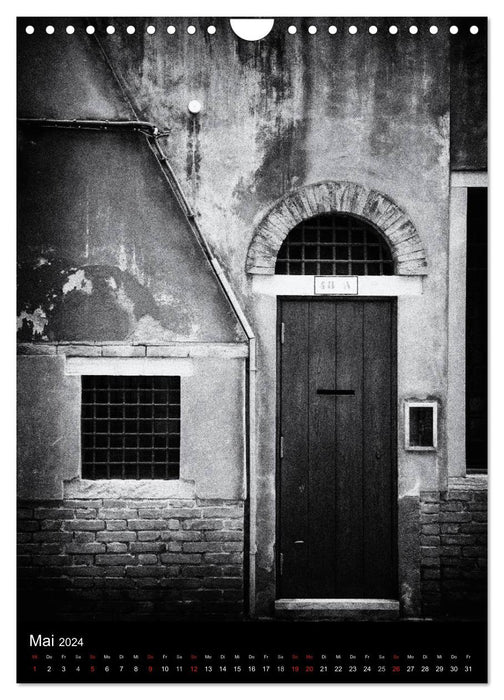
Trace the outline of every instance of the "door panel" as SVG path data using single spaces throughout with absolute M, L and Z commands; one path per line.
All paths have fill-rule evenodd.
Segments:
M 363 340 L 365 404 L 363 408 L 364 444 L 363 475 L 363 502 L 367 504 L 364 513 L 364 581 L 371 581 L 379 589 L 390 590 L 394 587 L 395 573 L 393 544 L 395 540 L 391 535 L 391 526 L 395 527 L 395 505 L 391 500 L 396 480 L 391 484 L 391 477 L 396 471 L 392 450 L 393 442 L 385 439 L 395 422 L 392 418 L 392 408 L 396 403 L 391 391 L 395 385 L 392 369 L 391 339 L 393 332 L 391 305 L 369 302 L 364 309 L 364 331 Z M 390 512 L 391 518 L 384 517 Z
M 279 548 L 282 554 L 278 593 L 283 597 L 393 597 L 396 593 L 396 520 L 395 516 L 396 482 L 395 451 L 395 306 L 392 300 L 309 300 L 280 301 L 279 321 L 284 324 L 284 342 L 280 344 L 279 387 L 279 429 L 283 451 L 279 457 Z
M 296 544 L 297 541 L 306 541 L 308 520 L 308 496 L 307 489 L 303 487 L 307 480 L 306 464 L 308 463 L 308 418 L 309 402 L 308 398 L 307 365 L 304 356 L 308 343 L 309 336 L 308 317 L 308 305 L 301 303 L 293 302 L 284 309 L 285 323 L 297 330 L 290 344 L 284 347 L 283 355 L 285 366 L 289 368 L 290 382 L 282 382 L 281 391 L 281 403 L 285 408 L 286 414 L 290 416 L 288 440 L 283 439 L 284 449 L 283 461 L 291 467 L 281 471 L 281 493 L 288 497 L 289 507 L 285 508 L 282 520 L 282 548 L 284 565 L 283 572 L 285 579 L 290 581 L 289 588 L 291 597 L 301 597 L 306 589 L 307 583 L 304 576 L 308 569 L 307 548 Z
M 336 554 L 337 564 L 336 587 L 339 597 L 363 597 L 362 584 L 363 550 L 362 525 L 363 514 L 362 491 L 363 486 L 362 461 L 362 328 L 363 324 L 362 304 L 344 303 L 336 304 L 337 324 L 337 332 L 335 340 L 336 352 L 337 388 L 354 390 L 355 395 L 334 397 L 332 407 L 336 415 L 336 431 L 333 437 L 336 444 L 336 459 L 333 468 L 336 473 L 336 492 L 335 497 L 336 519 L 336 530 L 333 534 L 336 541 Z M 318 352 L 315 344 L 309 348 L 309 354 Z M 313 462 L 309 467 L 310 471 L 319 469 Z
M 335 386 L 334 342 L 336 326 L 335 310 L 332 304 L 321 304 L 314 307 L 309 307 L 309 348 L 315 341 L 319 350 L 308 364 L 308 380 L 309 422 L 308 431 L 309 445 L 308 464 L 316 464 L 320 467 L 315 470 L 307 470 L 307 477 L 309 493 L 308 506 L 308 537 L 307 544 L 309 563 L 309 585 L 320 591 L 320 597 L 331 597 L 331 582 L 335 574 L 335 541 L 333 535 L 335 524 L 334 493 L 336 476 L 333 468 L 335 453 L 335 446 L 333 436 L 335 431 L 334 396 L 317 394 L 318 389 L 331 388 Z

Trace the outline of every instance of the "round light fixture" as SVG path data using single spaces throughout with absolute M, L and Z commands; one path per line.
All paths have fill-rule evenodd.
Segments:
M 201 110 L 202 106 L 200 102 L 197 100 L 191 100 L 188 105 L 188 109 L 191 114 L 198 114 Z

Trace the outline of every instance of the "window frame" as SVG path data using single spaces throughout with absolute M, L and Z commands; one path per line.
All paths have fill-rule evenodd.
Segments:
M 195 494 L 193 485 L 187 481 L 184 475 L 186 470 L 182 450 L 184 426 L 183 408 L 184 378 L 193 376 L 195 372 L 194 360 L 184 351 L 184 357 L 160 357 L 152 356 L 132 357 L 84 356 L 80 354 L 76 356 L 64 355 L 64 374 L 70 378 L 78 379 L 78 401 L 80 413 L 82 385 L 81 377 L 85 375 L 119 375 L 140 376 L 144 375 L 177 376 L 181 377 L 181 452 L 178 479 L 87 479 L 82 477 L 82 446 L 79 448 L 78 463 L 79 478 L 64 482 L 64 493 L 70 497 L 98 497 L 102 492 L 111 497 L 122 497 L 142 494 L 146 497 L 191 497 Z
M 114 479 L 125 481 L 155 480 L 172 481 L 180 478 L 181 381 L 178 375 L 95 375 L 87 374 L 81 376 L 81 475 L 83 479 L 97 481 L 103 480 L 110 481 Z M 166 416 L 159 419 L 166 423 L 164 432 L 156 431 L 155 407 L 159 410 L 166 408 Z M 116 379 L 127 377 L 138 380 L 133 386 L 114 386 Z M 140 420 L 147 422 L 150 431 L 142 433 L 138 430 Z M 156 401 L 156 392 L 165 392 L 167 404 Z M 113 407 L 122 407 L 121 416 L 116 418 L 112 416 Z M 127 408 L 136 407 L 135 417 L 127 418 Z M 142 446 L 141 441 L 147 436 L 151 436 L 150 447 Z M 177 417 L 171 417 L 170 406 L 178 406 Z M 106 407 L 106 416 L 98 416 L 98 407 Z M 156 438 L 165 438 L 163 447 L 156 447 Z M 149 452 L 150 460 L 140 461 L 143 452 Z M 107 401 L 97 400 L 97 395 L 106 392 Z M 171 401 L 170 393 L 178 394 L 178 404 Z M 129 392 L 135 396 L 135 401 L 127 401 L 125 395 Z M 166 457 L 164 461 L 155 461 L 156 452 Z M 110 400 L 113 393 L 121 395 L 121 401 Z M 122 459 L 112 461 L 111 456 L 121 452 Z M 97 444 L 98 436 L 106 441 L 106 447 Z M 142 379 L 150 379 L 150 387 L 142 386 Z M 148 393 L 150 401 L 143 401 L 140 393 Z M 127 446 L 128 438 L 135 438 L 135 446 Z M 177 447 L 170 446 L 170 442 L 176 434 Z M 170 425 L 176 421 L 177 432 L 170 431 Z M 121 422 L 121 430 L 113 430 L 113 424 Z M 152 415 L 143 419 L 141 415 L 143 409 Z M 92 394 L 92 401 L 84 399 L 87 392 Z M 84 377 L 94 379 L 92 383 L 82 381 Z M 99 460 L 103 452 L 107 453 L 105 461 Z M 97 470 L 107 474 L 96 476 Z M 127 430 L 134 425 L 137 431 Z M 85 432 L 90 422 L 92 429 Z M 171 460 L 176 452 L 178 458 Z M 91 407 L 91 415 L 86 415 Z M 125 458 L 135 456 L 135 460 Z M 128 472 L 135 471 L 136 476 Z M 164 470 L 164 476 L 158 475 Z M 171 477 L 170 472 L 177 472 Z M 113 445 L 114 440 L 120 444 Z M 165 380 L 179 380 L 174 382 Z
M 405 435 L 404 446 L 406 451 L 423 452 L 436 452 L 438 448 L 438 402 L 429 400 L 425 401 L 419 400 L 405 400 L 404 404 L 405 420 Z M 432 445 L 427 446 L 411 445 L 410 426 L 410 408 L 432 408 L 432 419 L 433 423 L 432 430 L 433 434 Z
M 487 478 L 488 471 L 468 471 L 466 449 L 466 330 L 467 248 L 467 213 L 468 190 L 473 187 L 488 188 L 488 172 L 458 171 L 451 173 L 450 182 L 449 276 L 448 283 L 448 383 L 446 416 L 448 479 L 471 477 L 480 477 Z
M 341 277 L 345 276 L 380 277 L 390 277 L 396 274 L 393 252 L 388 241 L 376 225 L 364 218 L 355 214 L 346 212 L 324 212 L 302 220 L 288 232 L 277 253 L 275 264 L 275 275 L 290 276 L 305 276 Z M 377 249 L 378 254 L 374 259 L 369 259 L 369 248 Z M 379 272 L 368 272 L 368 265 L 378 266 Z M 321 254 L 323 250 L 332 251 L 332 256 L 324 258 Z M 315 256 L 307 256 L 307 249 L 315 251 Z M 358 249 L 362 251 L 360 257 L 354 257 L 354 252 Z M 300 270 L 291 272 L 292 266 L 298 266 Z M 296 251 L 300 255 L 290 256 L 291 251 Z M 362 240 L 354 240 L 357 233 Z

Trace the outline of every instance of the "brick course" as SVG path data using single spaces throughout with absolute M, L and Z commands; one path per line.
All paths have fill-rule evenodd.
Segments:
M 460 485 L 445 492 L 423 492 L 420 498 L 421 555 L 422 596 L 423 614 L 427 617 L 441 617 L 446 616 L 468 618 L 485 616 L 487 591 L 487 495 L 484 484 L 468 477 L 465 486 Z
M 30 615 L 49 615 L 56 618 L 98 616 L 106 618 L 191 617 L 211 616 L 240 617 L 243 613 L 243 588 L 244 510 L 242 501 L 172 499 L 76 500 L 23 503 L 18 507 L 19 597 L 30 609 Z

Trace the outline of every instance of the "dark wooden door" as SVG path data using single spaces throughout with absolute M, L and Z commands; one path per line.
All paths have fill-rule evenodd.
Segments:
M 395 303 L 392 299 L 280 300 L 279 308 L 279 596 L 290 598 L 393 598 L 397 596 L 396 548 L 396 462 L 395 451 L 396 359 Z

